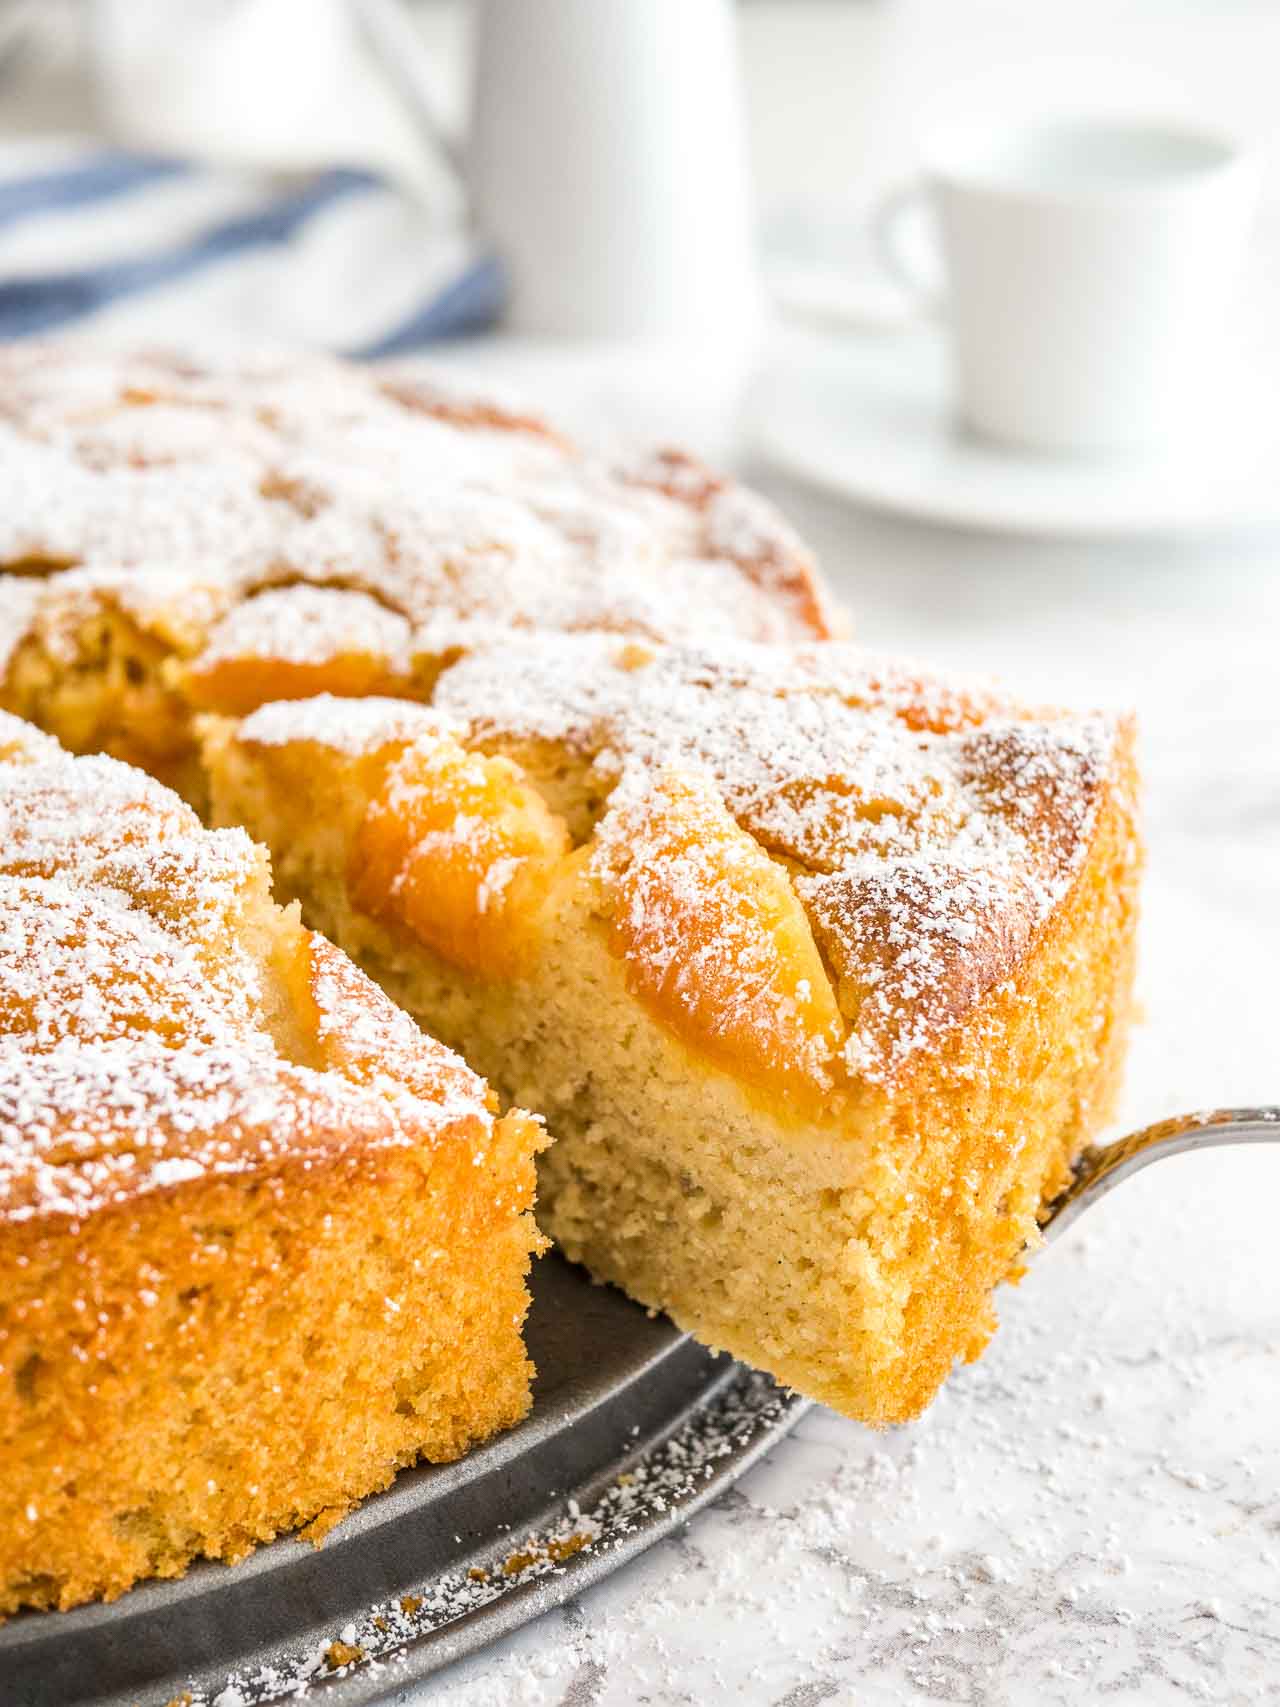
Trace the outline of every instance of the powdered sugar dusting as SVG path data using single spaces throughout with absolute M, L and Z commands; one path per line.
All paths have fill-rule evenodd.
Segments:
M 33 631 L 54 647 L 89 604 L 123 605 L 148 632 L 207 663 L 243 656 L 319 664 L 352 649 L 400 671 L 413 653 L 433 657 L 508 628 L 606 629 L 667 636 L 726 631 L 766 640 L 810 639 L 828 632 L 828 616 L 808 554 L 769 507 L 683 457 L 679 482 L 650 478 L 645 468 L 589 456 L 532 419 L 393 373 L 298 357 L 209 365 L 155 352 L 123 356 L 79 348 L 20 345 L 0 353 L 0 563 L 19 572 L 0 580 L 0 656 Z
M 250 657 L 292 664 L 308 663 L 344 653 L 379 659 L 390 673 L 401 673 L 408 669 L 410 628 L 407 620 L 362 591 L 299 585 L 267 589 L 234 608 L 216 630 L 201 657 L 204 667 Z
M 477 652 L 444 673 L 435 704 L 467 722 L 473 739 L 488 743 L 533 737 L 565 744 L 614 788 L 597 832 L 597 869 L 605 872 L 616 855 L 641 866 L 666 835 L 665 778 L 673 774 L 707 778 L 740 826 L 786 865 L 853 1024 L 845 1051 L 849 1067 L 867 1077 L 889 1077 L 914 1053 L 929 1046 L 1010 970 L 1064 894 L 1089 845 L 1099 802 L 1113 773 L 1120 728 L 1109 718 L 1031 712 L 981 684 L 952 680 L 842 646 L 791 652 L 749 647 L 644 649 L 599 637 L 543 636 L 519 645 Z M 718 951 L 732 962 L 739 946 L 726 937 Z
M 301 700 L 271 702 L 252 713 L 237 726 L 237 740 L 252 746 L 282 746 L 294 742 L 314 742 L 352 757 L 395 742 L 407 742 L 433 729 L 458 727 L 457 721 L 424 706 L 381 696 L 349 700 L 325 694 Z
M 461 1120 L 480 1146 L 492 1129 L 481 1082 L 450 1052 L 429 1041 L 335 950 L 297 930 L 289 940 L 310 966 L 315 1042 L 296 1060 L 277 1036 L 272 1016 L 280 1000 L 257 918 L 272 917 L 265 856 L 239 831 L 206 831 L 176 796 L 141 774 L 108 758 L 71 759 L 45 737 L 0 713 L 0 1216 L 17 1221 L 48 1212 L 79 1217 L 107 1202 L 211 1174 L 267 1169 L 292 1157 L 370 1146 L 427 1142 Z

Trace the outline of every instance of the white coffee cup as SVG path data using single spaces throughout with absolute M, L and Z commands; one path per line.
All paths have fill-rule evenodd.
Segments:
M 1228 356 L 1232 302 L 1247 243 L 1259 177 L 1256 155 L 1238 140 L 1177 123 L 1083 119 L 955 128 L 937 137 L 925 148 L 922 179 L 893 193 L 882 204 L 876 221 L 882 259 L 925 309 L 940 314 L 949 331 L 957 412 L 964 427 L 1002 445 L 1052 452 L 1102 453 L 1151 450 L 1187 437 L 1212 407 Z M 921 257 L 908 246 L 909 216 L 923 199 L 935 215 L 945 283 L 922 278 Z

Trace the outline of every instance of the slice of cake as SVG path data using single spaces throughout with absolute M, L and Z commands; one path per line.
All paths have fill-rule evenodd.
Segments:
M 545 1113 L 555 1141 L 540 1163 L 540 1221 L 569 1255 L 692 1331 L 839 1409 L 877 1424 L 909 1417 L 925 1405 L 957 1356 L 975 1356 L 993 1328 L 992 1288 L 1016 1271 L 1041 1209 L 1111 1105 L 1129 1019 L 1138 860 L 1132 732 L 1125 720 L 1043 711 L 841 647 L 691 650 L 592 636 L 544 636 L 485 647 L 441 671 L 429 706 L 378 697 L 281 702 L 207 728 L 205 749 L 215 819 L 245 825 L 272 849 L 278 884 L 422 1023 L 456 1046 L 510 1098 Z
M 427 696 L 443 660 L 505 629 L 605 630 L 672 639 L 718 633 L 768 641 L 815 640 L 831 633 L 832 617 L 808 552 L 767 504 L 678 451 L 628 457 L 593 456 L 525 413 L 459 396 L 405 372 L 303 358 L 206 365 L 185 357 L 23 343 L 0 350 L 0 706 L 38 723 L 76 751 L 104 751 L 140 764 L 200 805 L 191 724 L 192 707 L 242 713 L 265 700 L 327 691 Z
M 0 1613 L 117 1594 L 143 1576 L 180 1574 L 197 1554 L 229 1560 L 299 1524 L 314 1538 L 418 1456 L 447 1461 L 527 1413 L 531 1370 L 521 1342 L 530 1254 L 540 1242 L 530 1214 L 539 1126 L 518 1112 L 497 1120 L 487 1088 L 456 1056 L 426 1036 L 345 958 L 270 899 L 268 858 L 240 830 L 209 832 L 169 790 L 112 758 L 70 758 L 51 739 L 0 713 Z

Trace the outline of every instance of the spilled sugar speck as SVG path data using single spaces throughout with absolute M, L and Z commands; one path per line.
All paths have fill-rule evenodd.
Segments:
M 390 1689 L 411 1648 L 465 1616 L 533 1583 L 561 1579 L 566 1597 L 573 1589 L 577 1572 L 619 1550 L 629 1551 L 656 1523 L 666 1527 L 674 1517 L 705 1499 L 708 1487 L 760 1438 L 777 1434 L 803 1407 L 768 1377 L 744 1372 L 740 1379 L 655 1448 L 635 1459 L 588 1507 L 568 1496 L 558 1517 L 543 1530 L 520 1537 L 495 1539 L 483 1559 L 472 1558 L 452 1571 L 378 1603 L 281 1662 L 236 1672 L 211 1689 L 188 1684 L 191 1707 L 255 1707 L 310 1695 L 314 1682 L 354 1671 L 385 1672 Z

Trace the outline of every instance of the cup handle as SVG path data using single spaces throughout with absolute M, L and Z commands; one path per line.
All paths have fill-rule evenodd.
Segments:
M 433 67 L 402 0 L 354 0 L 353 9 L 368 47 L 387 80 L 421 130 L 459 179 L 463 174 L 464 143 L 441 118 L 432 89 Z
M 927 208 L 928 186 L 920 179 L 911 179 L 887 191 L 871 213 L 870 230 L 874 252 L 881 269 L 905 295 L 916 315 L 922 317 L 939 317 L 946 310 L 946 291 L 940 280 L 926 278 L 903 240 L 909 223 Z

